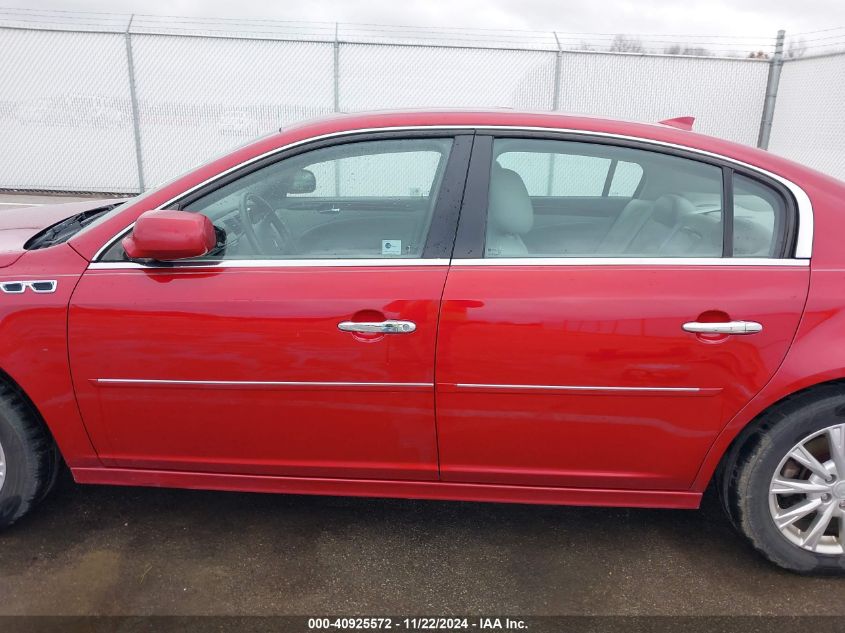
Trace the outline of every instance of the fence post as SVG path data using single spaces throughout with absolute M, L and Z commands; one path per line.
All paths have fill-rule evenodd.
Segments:
M 145 182 L 143 169 L 140 124 L 136 89 L 134 65 L 130 32 L 134 14 L 132 14 L 128 23 L 125 33 L 125 40 L 131 109 L 133 124 L 134 139 L 139 193 L 143 193 L 145 189 Z
M 779 83 L 783 62 L 783 51 L 785 35 L 785 30 L 778 30 L 774 55 L 770 61 L 764 105 L 761 120 L 761 124 L 758 137 L 757 147 L 763 149 L 768 149 Z
M 339 77 L 339 38 L 338 34 L 339 26 L 336 21 L 333 48 L 333 76 L 334 86 L 333 90 L 334 100 L 334 112 L 340 112 Z M 335 196 L 340 197 L 340 189 L 341 179 L 339 162 L 334 162 L 334 176 Z
M 559 39 L 556 31 L 552 31 L 556 44 L 556 49 L 554 71 L 552 110 L 557 111 L 560 106 L 560 90 L 561 82 L 560 78 L 562 61 L 562 51 Z M 547 195 L 551 197 L 553 186 L 552 186 L 556 160 L 556 154 L 550 152 L 549 159 L 547 185 Z
M 555 111 L 559 109 L 560 101 L 560 88 L 561 82 L 560 78 L 562 59 L 562 51 L 559 39 L 557 34 L 554 30 L 552 33 L 554 37 L 557 49 L 556 54 L 554 72 L 555 72 L 554 81 L 554 90 L 552 106 L 552 110 Z
M 333 67 L 334 93 L 334 112 L 340 112 L 339 85 L 339 45 L 338 30 L 339 26 L 337 22 L 335 24 L 335 30 L 333 46 Z

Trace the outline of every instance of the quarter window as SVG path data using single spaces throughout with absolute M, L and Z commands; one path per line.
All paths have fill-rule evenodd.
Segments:
M 786 215 L 786 208 L 783 197 L 769 187 L 742 175 L 734 174 L 733 184 L 734 230 L 733 251 L 734 257 L 761 257 L 766 258 L 779 256 L 781 248 L 779 237 L 784 234 L 784 227 Z
M 568 141 L 502 138 L 494 141 L 488 201 L 485 257 L 722 257 L 723 251 L 722 168 L 680 157 L 632 148 Z

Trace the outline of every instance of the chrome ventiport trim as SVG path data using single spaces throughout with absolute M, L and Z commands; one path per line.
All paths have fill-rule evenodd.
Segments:
M 181 262 L 160 262 L 148 265 L 136 262 L 94 262 L 88 265 L 90 270 L 100 270 L 143 269 L 149 271 L 160 269 L 164 271 L 171 271 L 175 268 L 182 272 L 197 269 L 261 268 L 334 267 L 387 267 L 449 266 L 450 259 L 377 258 L 377 259 L 260 259 L 226 260 L 193 260 Z
M 165 208 L 197 190 L 233 172 L 270 156 L 307 144 L 333 138 L 382 132 L 423 131 L 442 131 L 450 133 L 460 130 L 474 130 L 480 133 L 502 131 L 513 131 L 536 132 L 621 140 L 683 151 L 723 161 L 765 176 L 778 182 L 789 190 L 795 198 L 798 212 L 798 229 L 794 257 L 798 259 L 809 259 L 812 255 L 814 224 L 812 201 L 800 186 L 785 178 L 760 167 L 720 154 L 684 145 L 642 137 L 604 132 L 554 127 L 502 125 L 433 125 L 427 125 L 366 128 L 340 131 L 300 140 L 268 151 L 243 162 L 209 178 L 155 208 Z M 132 229 L 133 223 L 108 240 L 96 253 L 93 259 L 94 263 L 117 241 Z
M 432 388 L 434 383 L 426 382 L 364 382 L 342 381 L 248 381 L 226 380 L 185 380 L 151 379 L 96 378 L 91 381 L 100 386 L 118 385 L 123 386 L 177 386 L 205 388 L 231 387 L 236 388 L 362 388 L 382 389 L 387 388 Z
M 0 282 L 0 290 L 5 293 L 10 294 L 22 294 L 28 289 L 37 294 L 55 293 L 57 286 L 57 280 L 26 280 L 24 281 L 12 281 Z

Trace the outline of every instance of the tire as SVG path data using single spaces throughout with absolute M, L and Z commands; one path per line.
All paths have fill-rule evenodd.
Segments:
M 845 385 L 831 384 L 788 399 L 762 415 L 753 431 L 741 445 L 729 453 L 723 480 L 718 485 L 731 521 L 759 552 L 782 568 L 802 574 L 845 575 L 845 452 Z
M 54 442 L 30 403 L 15 390 L 3 384 L 0 388 L 0 456 L 5 468 L 0 468 L 0 480 L 0 529 L 9 526 L 29 512 L 49 491 L 54 485 L 61 461 Z

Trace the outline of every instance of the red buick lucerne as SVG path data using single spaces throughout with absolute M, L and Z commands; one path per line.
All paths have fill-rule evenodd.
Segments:
M 710 483 L 718 490 L 731 521 L 763 555 L 782 567 L 805 573 L 844 573 L 845 550 L 845 183 L 765 152 L 665 125 L 506 111 L 421 111 L 344 115 L 281 130 L 125 203 L 91 202 L 2 212 L 0 231 L 0 526 L 14 523 L 48 493 L 63 462 L 79 483 L 551 504 L 696 508 Z

